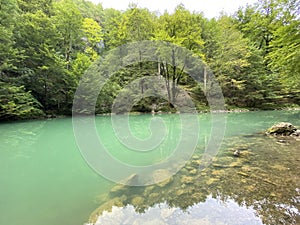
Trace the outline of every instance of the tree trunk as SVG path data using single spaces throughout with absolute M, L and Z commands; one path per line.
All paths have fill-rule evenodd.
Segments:
M 175 53 L 173 48 L 172 51 L 172 65 L 173 69 L 172 80 L 172 97 L 171 101 L 174 107 L 175 104 L 176 98 L 176 70 Z
M 206 66 L 204 66 L 204 86 L 203 90 L 205 95 L 206 95 L 207 89 L 207 73 Z

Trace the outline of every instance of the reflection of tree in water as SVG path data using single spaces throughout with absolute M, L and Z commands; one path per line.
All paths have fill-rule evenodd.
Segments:
M 262 225 L 261 218 L 256 217 L 254 209 L 249 209 L 240 206 L 232 200 L 223 203 L 219 199 L 215 199 L 210 196 L 204 202 L 195 204 L 184 211 L 178 207 L 171 207 L 166 203 L 157 204 L 153 207 L 146 209 L 144 213 L 138 213 L 131 204 L 124 207 L 113 207 L 111 212 L 103 214 L 97 221 L 95 225 L 104 225 L 127 224 L 140 224 L 170 225 L 176 224 L 185 225 L 224 225 L 228 224 L 233 225 Z
M 109 210 L 113 205 L 122 206 L 129 204 L 133 205 L 138 212 L 142 212 L 158 203 L 167 202 L 170 207 L 179 207 L 183 210 L 200 202 L 204 202 L 210 194 L 215 198 L 219 198 L 225 202 L 232 199 L 241 206 L 253 207 L 261 218 L 265 224 L 295 224 L 299 223 L 299 211 L 300 195 L 299 191 L 300 181 L 299 175 L 300 167 L 299 162 L 300 158 L 300 154 L 299 150 L 300 142 L 293 139 L 288 140 L 286 143 L 279 143 L 276 139 L 262 136 L 249 136 L 244 138 L 239 137 L 227 139 L 218 155 L 214 159 L 209 167 L 201 171 L 198 169 L 201 162 L 200 153 L 196 153 L 188 163 L 173 177 L 161 183 L 145 187 L 132 187 L 117 185 L 111 190 L 110 194 L 102 199 L 102 205 L 92 214 L 91 219 L 93 221 L 101 214 L 103 210 Z M 240 157 L 233 157 L 233 151 L 237 149 L 241 152 Z
M 237 148 L 239 145 L 243 154 L 244 151 L 244 157 L 240 159 L 240 168 L 237 163 L 237 168 L 226 170 L 226 177 L 222 183 L 222 195 L 235 199 L 240 204 L 245 204 L 248 206 L 253 206 L 266 224 L 296 224 L 296 218 L 299 217 L 299 208 L 300 198 L 299 187 L 300 183 L 299 176 L 300 164 L 299 166 L 300 154 L 299 149 L 300 143 L 291 138 L 288 142 L 283 144 L 279 142 L 274 138 L 264 137 L 259 138 L 250 138 L 250 140 L 239 140 L 240 144 L 236 144 Z

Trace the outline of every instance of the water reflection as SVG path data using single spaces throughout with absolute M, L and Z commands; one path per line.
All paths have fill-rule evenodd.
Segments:
M 3 151 L 7 151 L 6 153 L 10 155 L 10 157 L 15 158 L 20 158 L 29 159 L 35 149 L 31 146 L 35 145 L 42 134 L 45 126 L 47 122 L 45 119 L 40 121 L 24 122 L 17 122 L 13 123 L 9 122 L 5 123 L 0 123 L 1 128 L 0 143 L 1 143 L 0 150 Z M 9 146 L 9 148 L 6 147 Z
M 224 202 L 209 195 L 205 201 L 206 202 L 194 204 L 185 210 L 183 210 L 178 207 L 171 207 L 166 203 L 157 204 L 150 208 L 146 209 L 144 213 L 140 213 L 135 210 L 134 206 L 128 205 L 125 207 L 113 207 L 111 212 L 104 212 L 98 219 L 95 225 L 114 225 L 118 224 L 129 225 L 168 225 L 172 224 L 189 225 L 223 225 L 227 224 L 234 225 L 263 225 L 261 219 L 256 216 L 254 210 L 245 206 L 239 206 L 234 200 L 230 199 Z
M 154 224 L 247 224 L 286 225 L 299 224 L 300 208 L 300 180 L 299 176 L 300 166 L 300 141 L 288 137 L 283 146 L 276 139 L 261 134 L 244 136 L 240 135 L 226 138 L 221 149 L 216 157 L 212 160 L 211 165 L 203 170 L 199 170 L 202 162 L 203 148 L 199 147 L 189 162 L 173 177 L 157 184 L 145 187 L 133 187 L 121 185 L 116 185 L 104 199 L 98 204 L 102 205 L 91 215 L 90 221 L 95 222 L 99 216 L 100 224 L 106 224 L 110 217 L 115 218 L 119 215 L 122 222 L 113 224 L 144 224 L 152 218 L 156 219 Z M 166 209 L 170 209 L 173 216 L 165 218 L 160 215 Z M 240 150 L 240 157 L 235 157 L 232 153 L 236 150 Z M 119 206 L 111 213 L 101 213 L 111 210 L 113 206 Z M 125 222 L 132 217 L 129 223 Z M 139 223 L 142 219 L 144 223 Z

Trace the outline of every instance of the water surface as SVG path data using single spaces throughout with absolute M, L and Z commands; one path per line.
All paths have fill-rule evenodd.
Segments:
M 128 213 L 133 213 L 131 206 L 139 213 L 155 212 L 157 205 L 168 207 L 174 207 L 176 213 L 181 215 L 185 209 L 192 210 L 192 214 L 199 217 L 201 209 L 197 211 L 198 206 L 213 199 L 223 202 L 225 213 L 239 206 L 242 217 L 250 214 L 265 224 L 295 224 L 299 213 L 299 159 L 299 141 L 288 140 L 286 144 L 281 144 L 274 140 L 258 133 L 264 130 L 277 122 L 288 121 L 299 126 L 300 111 L 273 111 L 271 112 L 256 112 L 228 114 L 225 138 L 221 148 L 209 167 L 203 170 L 198 170 L 205 147 L 210 137 L 211 126 L 210 115 L 199 115 L 200 127 L 198 146 L 193 159 L 165 185 L 155 185 L 133 189 L 121 187 L 120 191 L 110 191 L 118 186 L 99 175 L 90 168 L 84 160 L 76 144 L 72 128 L 71 118 L 36 121 L 0 123 L 0 224 L 27 225 L 67 225 L 82 224 L 88 221 L 90 214 L 98 207 L 114 199 L 119 198 L 124 207 L 117 210 L 124 210 Z M 123 161 L 137 165 L 147 165 L 162 160 L 170 155 L 175 144 L 174 140 L 178 139 L 180 128 L 176 123 L 177 115 L 161 115 L 166 127 L 173 133 L 165 138 L 161 146 L 154 151 L 150 152 L 146 159 L 135 152 L 131 155 L 117 139 L 111 126 L 110 117 L 102 116 L 96 118 L 98 135 L 113 155 Z M 141 139 L 151 136 L 149 125 L 152 115 L 130 116 L 130 124 L 133 133 Z M 242 157 L 236 158 L 231 155 L 235 148 L 241 149 Z M 181 218 L 192 219 L 187 213 Z M 139 220 L 144 217 L 134 216 Z

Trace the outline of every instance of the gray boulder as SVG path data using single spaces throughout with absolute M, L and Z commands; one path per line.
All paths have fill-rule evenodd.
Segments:
M 266 134 L 271 135 L 279 135 L 288 136 L 296 132 L 297 130 L 297 128 L 290 123 L 284 122 L 282 122 L 274 125 L 266 131 Z

